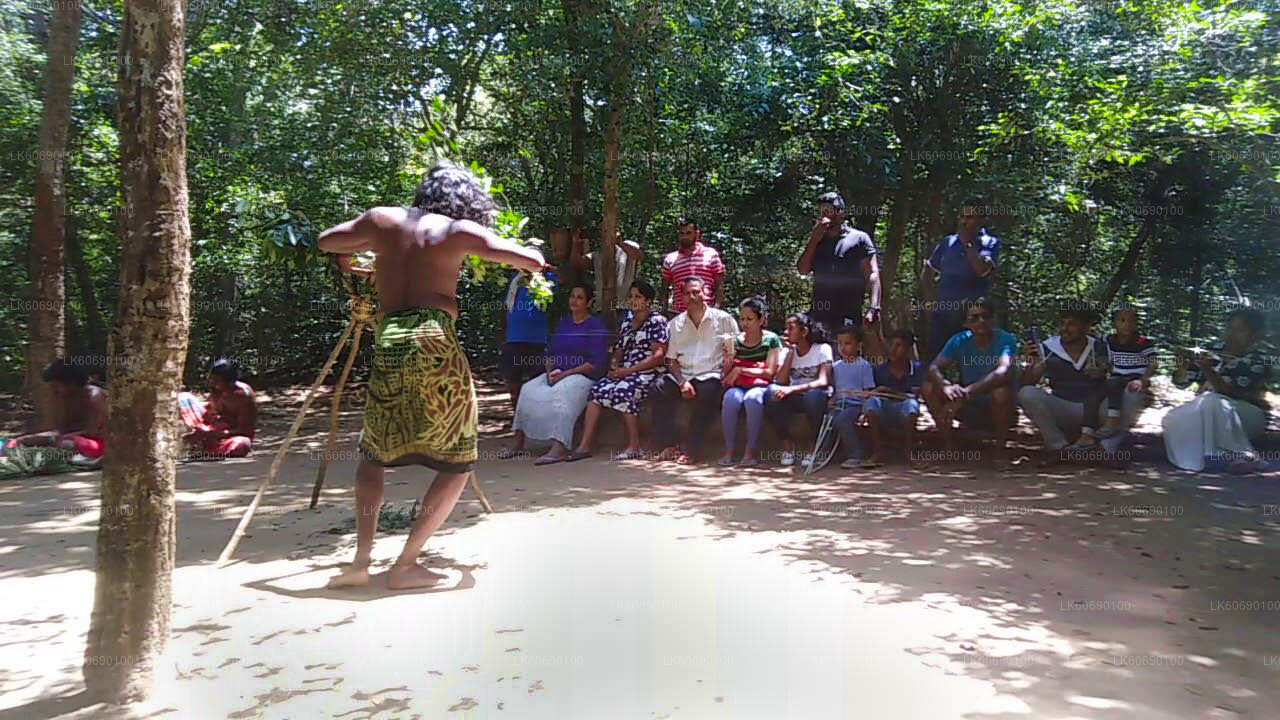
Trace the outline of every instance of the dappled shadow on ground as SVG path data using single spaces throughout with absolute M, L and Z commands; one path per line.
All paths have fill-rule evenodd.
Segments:
M 960 628 L 912 650 L 923 663 L 986 681 L 1026 705 L 1008 717 L 1130 717 L 1269 715 L 1275 708 L 1280 629 L 1280 520 L 1275 479 L 1179 473 L 1162 462 L 1158 436 L 1141 435 L 1128 471 L 1076 466 L 996 472 L 980 464 L 943 466 L 926 472 L 893 465 L 874 471 L 825 470 L 809 478 L 775 467 L 747 470 L 599 459 L 536 468 L 528 460 L 495 461 L 505 396 L 485 387 L 480 396 L 487 430 L 477 474 L 498 513 L 597 506 L 617 498 L 644 498 L 653 512 L 703 517 L 725 538 L 742 533 L 767 533 L 776 552 L 821 583 L 833 574 L 858 580 L 860 592 L 850 603 L 916 603 L 923 611 L 950 613 Z M 328 419 L 314 409 L 279 481 L 268 494 L 237 556 L 249 564 L 282 559 L 273 547 L 290 546 L 289 558 L 329 557 L 350 547 L 351 535 L 329 532 L 351 515 L 351 483 L 359 412 L 345 409 L 340 441 L 318 512 L 306 509 Z M 0 487 L 0 532 L 17 547 L 0 556 L 0 579 L 92 567 L 98 475 L 32 479 Z M 250 460 L 184 465 L 179 470 L 179 566 L 214 560 L 270 463 L 276 429 Z M 258 579 L 246 586 L 289 599 L 378 600 L 390 594 L 384 587 L 358 591 L 319 590 L 321 566 L 307 569 L 318 581 L 300 588 L 291 574 Z M 421 496 L 431 473 L 415 467 L 388 472 L 388 499 L 394 502 Z M 445 529 L 452 532 L 484 520 L 468 490 Z M 466 590 L 475 567 L 436 557 L 431 562 L 458 570 L 457 584 L 427 592 Z M 56 535 L 57 552 L 21 543 L 29 534 Z M 280 534 L 288 541 L 255 543 L 253 537 Z

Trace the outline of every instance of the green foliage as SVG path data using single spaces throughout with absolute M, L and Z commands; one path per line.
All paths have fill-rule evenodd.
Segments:
M 482 3 L 454 0 L 287 3 L 233 0 L 192 4 L 186 82 L 193 259 L 191 380 L 211 356 L 231 353 L 266 382 L 302 379 L 316 372 L 346 320 L 346 294 L 314 246 L 318 231 L 377 205 L 406 204 L 426 170 L 441 157 L 463 161 L 489 183 L 501 206 L 499 234 L 529 243 L 569 221 L 570 85 L 581 79 L 586 101 L 588 225 L 598 225 L 604 176 L 603 118 L 610 101 L 622 102 L 621 237 L 640 240 L 646 257 L 639 274 L 657 283 L 660 257 L 675 245 L 675 218 L 693 215 L 727 261 L 729 299 L 757 293 L 770 301 L 773 322 L 807 305 L 810 282 L 793 271 L 820 191 L 838 188 L 880 248 L 890 324 L 919 324 L 917 276 L 932 245 L 954 226 L 957 201 L 981 193 L 993 207 L 989 228 L 1005 242 L 996 291 L 1011 329 L 1048 328 L 1056 299 L 1071 296 L 1143 305 L 1151 334 L 1193 342 L 1214 336 L 1238 289 L 1268 311 L 1280 307 L 1274 239 L 1280 229 L 1280 23 L 1258 4 L 1138 0 L 1048 3 L 785 0 Z M 118 293 L 118 143 L 114 120 L 119 1 L 85 14 L 68 157 L 68 212 L 90 288 L 69 268 L 68 307 L 74 349 L 100 352 L 106 344 L 88 324 L 91 304 L 109 329 Z M 35 3 L 0 3 L 0 289 L 13 301 L 0 309 L 0 383 L 9 388 L 20 376 L 26 320 L 27 257 L 44 59 Z M 476 364 L 495 360 L 508 270 L 471 258 L 459 286 L 460 336 Z M 540 302 L 551 302 L 538 276 L 526 279 Z

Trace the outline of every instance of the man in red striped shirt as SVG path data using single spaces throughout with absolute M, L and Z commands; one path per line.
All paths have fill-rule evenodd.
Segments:
M 674 298 L 669 316 L 683 312 L 688 308 L 682 293 L 671 294 L 671 287 L 682 287 L 685 280 L 691 277 L 698 277 L 703 280 L 704 296 L 709 305 L 718 306 L 723 305 L 725 267 L 717 250 L 701 243 L 701 231 L 696 221 L 690 218 L 681 218 L 677 223 L 679 247 L 665 256 L 662 263 L 662 297 L 658 307 L 666 307 L 669 296 Z

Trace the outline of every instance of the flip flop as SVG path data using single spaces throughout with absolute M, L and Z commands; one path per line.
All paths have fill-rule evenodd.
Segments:
M 876 460 L 868 459 L 859 464 L 859 468 L 867 470 L 877 469 L 883 466 L 883 462 Z
M 563 457 L 563 462 L 575 462 L 592 457 L 593 453 L 575 450 Z
M 717 465 L 721 467 L 729 467 L 737 464 L 735 460 L 731 457 L 722 457 L 717 461 Z
M 655 460 L 662 462 L 676 461 L 681 455 L 679 449 L 673 446 L 665 447 L 656 457 Z
M 748 458 L 744 457 L 738 464 L 738 467 L 743 468 L 751 468 L 758 467 L 761 461 L 757 458 Z
M 686 453 L 680 453 L 676 459 L 676 463 L 680 465 L 691 465 L 696 464 L 696 460 L 693 457 Z
M 641 459 L 644 455 L 643 451 L 638 449 L 626 449 L 615 454 L 612 459 L 616 461 L 622 461 L 634 459 Z
M 562 462 L 567 459 L 567 455 L 549 456 L 544 455 L 538 458 L 534 461 L 534 466 L 542 466 Z

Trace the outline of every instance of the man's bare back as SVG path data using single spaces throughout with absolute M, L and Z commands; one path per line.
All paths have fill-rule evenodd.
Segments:
M 220 422 L 227 424 L 229 435 L 243 435 L 251 438 L 255 436 L 256 420 L 256 407 L 253 388 L 243 381 L 237 381 L 233 390 L 228 392 L 212 391 L 209 398 L 211 415 L 206 415 L 206 421 L 211 425 Z
M 344 254 L 372 250 L 376 256 L 376 281 L 380 312 L 384 314 L 411 307 L 433 307 L 443 309 L 457 318 L 456 286 L 462 261 L 468 255 L 474 255 L 529 271 L 540 271 L 545 264 L 540 253 L 497 237 L 491 230 L 471 220 L 457 220 L 438 214 L 424 212 L 416 208 L 376 207 L 357 218 L 325 231 L 320 237 L 319 248 L 326 252 Z

